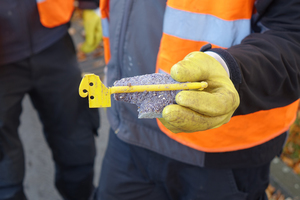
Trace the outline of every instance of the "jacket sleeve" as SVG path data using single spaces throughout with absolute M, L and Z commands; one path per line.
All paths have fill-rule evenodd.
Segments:
M 99 2 L 101 1 L 97 0 L 78 0 L 78 7 L 82 9 L 97 9 L 99 6 Z
M 225 60 L 230 71 L 231 78 L 237 89 L 240 95 L 241 103 L 234 115 L 246 114 L 255 112 L 261 110 L 266 110 L 287 105 L 297 100 L 300 96 L 300 0 L 263 0 L 255 2 L 257 12 L 254 16 L 252 22 L 252 27 L 253 33 L 244 38 L 241 44 L 225 49 L 215 49 L 209 50 L 216 52 Z

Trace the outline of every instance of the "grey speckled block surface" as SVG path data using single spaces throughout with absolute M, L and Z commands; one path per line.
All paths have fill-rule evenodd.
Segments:
M 165 106 L 175 103 L 175 97 L 177 93 L 182 90 L 175 90 L 173 91 L 168 91 L 150 92 L 146 91 L 144 92 L 126 93 L 122 93 L 114 94 L 115 101 L 116 100 L 138 105 L 138 111 L 139 113 L 138 118 L 162 118 L 162 112 Z M 179 83 L 171 78 L 171 75 L 165 74 L 153 73 L 155 74 L 149 74 L 120 79 L 114 83 L 114 86 L 124 86 L 143 85 L 166 84 L 172 84 Z

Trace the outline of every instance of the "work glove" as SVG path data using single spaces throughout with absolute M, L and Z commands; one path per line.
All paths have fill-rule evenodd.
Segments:
M 102 31 L 100 15 L 100 11 L 99 10 L 95 11 L 97 10 L 84 9 L 86 10 L 83 10 L 83 22 L 85 33 L 85 41 L 81 47 L 81 51 L 82 51 L 85 53 L 89 53 L 95 50 L 101 41 L 102 39 Z
M 228 122 L 240 103 L 239 95 L 223 66 L 214 58 L 202 52 L 192 52 L 186 56 L 183 60 L 172 66 L 170 75 L 175 80 L 179 82 L 188 82 L 205 81 L 208 83 L 208 87 L 202 91 L 198 90 L 180 91 L 175 98 L 176 104 L 169 105 L 165 107 L 162 114 L 163 118 L 159 118 L 163 125 L 174 133 L 202 131 L 219 127 Z

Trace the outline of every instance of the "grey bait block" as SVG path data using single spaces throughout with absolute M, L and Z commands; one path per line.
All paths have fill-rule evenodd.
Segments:
M 149 91 L 130 93 L 118 93 L 114 94 L 114 100 L 121 101 L 138 105 L 138 118 L 161 118 L 164 107 L 171 104 L 175 104 L 175 95 L 182 90 L 175 90 L 173 91 L 169 91 L 147 92 Z M 152 73 L 154 74 L 148 74 L 144 75 L 125 78 L 115 81 L 114 86 L 123 86 L 144 85 L 165 84 L 171 84 L 180 83 L 172 79 L 170 75 L 168 74 Z

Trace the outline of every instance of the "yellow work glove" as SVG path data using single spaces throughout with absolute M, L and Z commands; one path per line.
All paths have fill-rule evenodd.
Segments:
M 101 24 L 100 13 L 98 14 L 96 10 L 92 10 L 86 9 L 87 10 L 83 10 L 83 22 L 85 33 L 85 41 L 81 47 L 81 51 L 82 51 L 85 53 L 89 53 L 95 50 L 101 41 L 102 39 L 102 29 Z M 98 12 L 100 12 L 99 9 Z
M 208 87 L 202 91 L 198 90 L 180 91 L 175 98 L 177 104 L 173 104 L 165 107 L 162 114 L 163 118 L 159 119 L 166 127 L 174 133 L 183 132 L 188 132 L 203 131 L 209 129 L 216 128 L 230 121 L 232 115 L 239 105 L 239 95 L 223 66 L 214 58 L 202 52 L 192 52 L 181 61 L 174 65 L 171 69 L 171 77 L 175 80 L 181 82 L 188 82 L 205 81 L 208 83 Z

